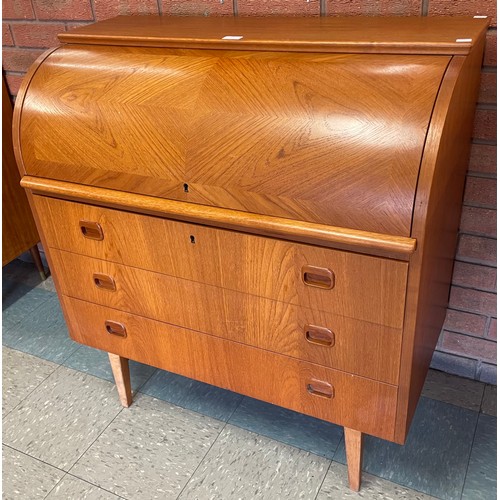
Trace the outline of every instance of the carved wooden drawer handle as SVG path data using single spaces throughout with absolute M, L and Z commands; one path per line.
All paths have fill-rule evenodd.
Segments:
M 104 236 L 102 228 L 100 224 L 94 221 L 80 220 L 79 222 L 81 233 L 82 231 L 83 236 L 89 239 L 98 240 L 103 240 Z
M 326 268 L 319 267 L 307 265 L 302 267 L 302 277 L 304 284 L 309 286 L 321 288 L 326 289 L 331 289 L 334 287 L 335 281 L 334 273 L 330 269 Z
M 330 347 L 334 346 L 335 342 L 335 338 L 334 334 L 330 329 L 313 325 L 307 324 L 304 329 L 305 333 L 305 337 L 307 341 L 313 344 L 322 346 L 326 347 Z
M 108 275 L 96 273 L 94 273 L 93 276 L 93 280 L 95 285 L 99 288 L 111 291 L 116 291 L 116 284 L 114 278 Z
M 312 395 L 330 399 L 334 398 L 334 390 L 331 384 L 327 382 L 314 379 L 311 379 L 307 384 L 307 391 Z
M 107 320 L 105 322 L 106 331 L 110 334 L 118 336 L 123 337 L 123 338 L 127 336 L 126 329 L 124 325 L 115 321 Z

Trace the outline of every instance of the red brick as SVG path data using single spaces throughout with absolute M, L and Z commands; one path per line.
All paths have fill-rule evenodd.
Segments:
M 496 268 L 469 263 L 456 261 L 454 265 L 454 269 L 452 283 L 459 286 L 473 288 L 480 290 L 490 291 L 494 291 L 496 286 Z
M 2 26 L 2 45 L 5 46 L 14 46 L 14 42 L 12 36 L 12 35 L 9 24 L 7 23 L 3 23 Z
M 457 253 L 457 257 L 494 266 L 496 263 L 496 253 L 497 243 L 496 239 L 487 238 L 467 235 L 462 235 L 460 238 Z
M 473 137 L 477 139 L 496 141 L 496 109 L 476 109 L 476 113 L 474 123 Z
M 464 204 L 467 205 L 480 206 L 484 208 L 496 208 L 496 190 L 497 184 L 496 179 L 468 176 L 466 182 L 464 197 Z
M 80 23 L 74 22 L 67 22 L 69 23 L 65 23 L 66 29 L 66 31 L 69 31 L 73 29 L 80 28 L 84 26 L 86 26 L 90 24 L 94 24 L 91 22 L 78 22 Z
M 22 47 L 32 47 L 47 48 L 59 45 L 57 35 L 65 31 L 65 25 L 62 23 L 18 23 L 12 25 L 13 35 L 17 46 Z
M 24 78 L 24 75 L 16 75 L 7 73 L 6 76 L 6 80 L 8 89 L 11 96 L 15 96 L 18 94 L 19 88 Z
M 484 54 L 483 65 L 488 66 L 497 66 L 497 33 L 496 29 L 492 30 L 488 30 L 486 37 L 485 53 Z
M 31 65 L 43 52 L 43 50 L 9 48 L 5 48 L 3 51 L 3 68 L 7 71 L 22 72 L 26 72 Z
M 156 0 L 94 0 L 94 6 L 96 18 L 98 20 L 108 19 L 120 15 L 135 15 L 158 14 L 158 4 Z
M 484 336 L 484 334 L 488 317 L 459 311 L 452 310 L 448 310 L 444 326 L 445 329 L 450 331 L 468 334 L 480 337 Z
M 207 16 L 214 15 L 218 16 L 223 15 L 233 15 L 233 2 L 230 0 L 209 0 L 200 0 L 196 1 L 184 0 L 162 0 L 162 15 L 198 15 Z
M 491 18 L 491 24 L 492 26 L 496 25 L 496 0 L 429 0 L 428 15 L 440 15 L 453 16 L 486 15 Z
M 477 172 L 491 174 L 496 174 L 497 168 L 497 147 L 492 145 L 476 144 L 472 144 L 469 166 L 469 172 Z
M 475 312 L 492 316 L 496 316 L 496 294 L 488 292 L 479 291 L 471 289 L 452 286 L 450 296 L 450 307 L 454 309 L 459 309 L 464 311 Z
M 497 74 L 489 72 L 483 72 L 481 75 L 480 90 L 479 88 L 478 103 L 497 103 Z
M 93 20 L 93 15 L 91 7 L 90 0 L 32 0 L 38 20 Z
M 494 342 L 474 337 L 464 335 L 457 333 L 444 331 L 443 343 L 440 350 L 451 353 L 463 355 L 468 357 L 491 362 L 496 362 L 496 350 L 497 344 Z
M 2 4 L 3 16 L 4 19 L 34 19 L 35 17 L 34 12 L 32 6 L 31 0 L 4 0 Z
M 492 237 L 496 237 L 497 231 L 497 211 L 495 210 L 473 207 L 464 206 L 462 210 L 462 216 L 460 230 L 463 233 L 487 236 Z
M 319 0 L 312 0 L 308 2 L 305 0 L 270 0 L 266 1 L 258 0 L 238 0 L 238 14 L 244 16 L 268 16 L 277 15 L 300 16 L 319 16 L 320 12 L 320 4 Z
M 375 1 L 351 0 L 327 0 L 326 5 L 326 11 L 328 15 L 390 15 L 394 16 L 413 15 L 420 15 L 421 11 L 421 4 L 420 0 L 379 0 Z
M 488 329 L 487 336 L 488 339 L 496 341 L 497 339 L 497 322 L 496 318 L 491 318 L 491 321 Z

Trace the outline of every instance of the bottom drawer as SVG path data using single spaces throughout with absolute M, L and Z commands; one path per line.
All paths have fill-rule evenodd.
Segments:
M 108 308 L 64 296 L 63 300 L 69 323 L 70 335 L 78 342 L 204 382 L 360 431 L 388 440 L 393 440 L 397 397 L 397 387 L 299 360 L 253 347 Z

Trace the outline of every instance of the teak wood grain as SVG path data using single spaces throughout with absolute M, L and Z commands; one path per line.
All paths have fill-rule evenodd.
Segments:
M 61 288 L 63 294 L 90 302 L 239 342 L 396 385 L 399 374 L 399 355 L 401 344 L 401 330 L 382 326 L 336 315 L 242 293 L 103 261 L 53 249 L 52 253 L 54 269 L 61 277 Z M 318 328 L 326 328 L 332 332 L 333 345 L 326 345 L 315 337 Z M 113 282 L 113 289 L 95 283 L 96 274 Z M 358 362 L 361 356 L 364 363 Z
M 359 489 L 363 432 L 404 444 L 443 320 L 448 294 L 487 19 L 457 18 L 200 19 L 151 17 L 115 19 L 60 36 L 67 44 L 41 56 L 28 73 L 18 95 L 14 117 L 14 151 L 47 253 L 71 336 L 78 342 L 108 351 L 125 403 L 130 396 L 127 362 L 130 358 L 345 426 L 350 488 Z M 318 346 L 304 340 L 304 322 L 318 322 L 309 331 Z M 225 35 L 238 28 L 240 40 L 226 40 Z
M 396 387 L 263 350 L 133 315 L 62 296 L 70 316 L 70 334 L 74 340 L 121 356 L 128 359 L 136 360 L 189 377 L 332 422 L 341 423 L 380 437 L 391 439 L 393 434 L 397 391 Z M 315 386 L 315 381 L 329 384 L 333 389 L 333 397 L 316 396 L 308 391 L 308 384 Z M 120 337 L 107 333 L 105 323 L 109 319 L 125 325 L 127 332 L 127 337 Z
M 416 182 L 427 129 L 439 85 L 450 58 L 446 56 L 333 55 L 205 51 L 87 46 L 65 46 L 50 54 L 34 75 L 24 101 L 21 128 L 21 153 L 29 175 L 116 189 L 151 195 L 217 207 L 401 236 L 409 236 Z
M 429 365 L 446 315 L 459 225 L 464 187 L 470 149 L 474 113 L 479 86 L 481 64 L 484 44 L 484 40 L 475 47 L 469 58 L 455 57 L 447 71 L 429 130 L 428 144 L 422 162 L 422 170 L 417 191 L 412 235 L 419 241 L 417 252 L 413 254 L 410 264 L 405 322 L 405 332 L 401 360 L 401 386 L 399 394 L 399 408 L 396 437 L 396 441 L 403 442 L 408 432 L 428 370 Z
M 355 491 L 359 491 L 361 482 L 361 461 L 363 445 L 363 434 L 357 430 L 346 428 L 344 428 L 344 432 L 346 453 L 346 458 L 348 466 L 348 479 L 350 488 Z
M 112 353 L 108 353 L 108 355 L 118 393 L 122 406 L 129 407 L 132 402 L 132 392 L 131 388 L 129 367 L 127 359 Z
M 245 50 L 268 50 L 356 53 L 443 54 L 468 54 L 471 48 L 481 37 L 488 20 L 457 16 L 452 18 L 432 17 L 400 17 L 395 19 L 390 17 L 325 17 L 318 19 L 283 17 L 232 17 L 220 18 L 144 16 L 124 16 L 59 34 L 59 39 L 65 43 L 137 46 L 211 48 Z M 228 36 L 242 36 L 237 40 L 223 39 Z
M 251 235 L 188 224 L 35 196 L 35 203 L 42 218 L 45 235 L 51 247 L 190 280 L 328 312 L 340 313 L 345 316 L 397 328 L 402 326 L 406 283 L 407 263 L 304 245 Z M 304 285 L 301 268 L 310 265 L 331 270 L 335 276 L 335 286 L 330 290 Z M 83 236 L 79 223 L 81 219 L 100 223 L 104 236 L 102 240 L 89 239 Z
M 409 260 L 409 256 L 415 251 L 417 241 L 411 238 L 375 233 L 262 215 L 212 207 L 101 188 L 43 178 L 24 176 L 20 184 L 33 193 L 67 200 L 96 205 L 171 219 L 266 236 L 324 247 L 344 250 L 402 260 Z
M 2 267 L 24 252 L 35 246 L 40 239 L 28 202 L 25 191 L 19 186 L 20 177 L 13 151 L 12 126 L 12 107 L 9 94 L 7 90 L 4 78 L 2 78 L 2 229 Z

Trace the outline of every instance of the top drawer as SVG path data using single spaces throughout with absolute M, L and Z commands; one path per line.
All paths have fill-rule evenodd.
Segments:
M 146 216 L 34 195 L 34 203 L 40 218 L 47 244 L 51 247 L 229 289 L 396 328 L 402 327 L 406 287 L 407 263 L 306 245 Z M 92 228 L 97 223 L 103 239 L 93 239 Z M 86 237 L 82 231 L 82 223 L 86 228 Z
M 423 55 L 278 53 L 80 45 L 67 44 L 51 53 L 39 66 L 17 108 L 22 109 L 19 129 L 21 153 L 27 175 L 43 177 L 225 208 L 392 235 L 409 236 L 420 161 L 436 96 L 450 57 Z

